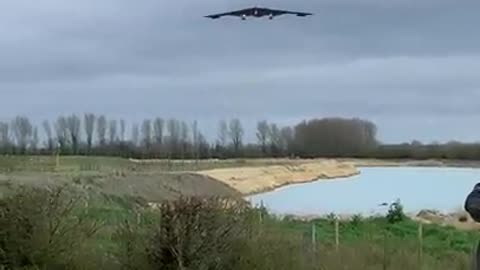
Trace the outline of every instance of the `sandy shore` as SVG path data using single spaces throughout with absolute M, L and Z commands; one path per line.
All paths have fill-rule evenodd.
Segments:
M 447 167 L 480 168 L 480 161 L 454 160 L 438 160 L 434 159 L 420 160 L 399 160 L 365 159 L 344 158 L 342 159 L 336 159 L 339 161 L 348 163 L 352 164 L 357 167 Z
M 326 179 L 348 177 L 360 173 L 352 162 L 341 162 L 334 160 L 317 160 L 301 163 L 294 163 L 287 165 L 256 166 L 252 167 L 227 168 L 207 170 L 196 172 L 211 177 L 227 184 L 245 195 L 249 195 L 259 193 L 276 189 L 276 188 L 290 184 L 308 182 L 314 181 L 320 179 Z
M 266 158 L 264 159 L 212 160 L 203 160 L 199 162 L 200 166 L 195 170 L 185 169 L 189 172 L 202 175 L 206 175 L 219 181 L 224 183 L 245 195 L 250 195 L 273 190 L 286 185 L 299 183 L 310 182 L 320 179 L 342 178 L 360 174 L 358 167 L 463 167 L 480 168 L 480 162 L 476 161 L 442 160 L 394 160 L 345 158 L 329 159 L 325 158 L 309 159 Z M 136 163 L 156 163 L 166 162 L 165 160 L 130 160 Z

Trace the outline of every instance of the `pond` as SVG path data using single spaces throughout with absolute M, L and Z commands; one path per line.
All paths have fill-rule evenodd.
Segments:
M 379 205 L 385 202 L 390 203 L 399 198 L 406 212 L 415 213 L 423 209 L 430 209 L 445 212 L 453 212 L 463 208 L 464 200 L 473 187 L 475 183 L 480 182 L 480 169 L 465 168 L 427 167 L 365 167 L 360 169 L 360 174 L 352 177 L 318 181 L 307 183 L 286 186 L 273 191 L 246 197 L 254 204 L 263 204 L 272 212 L 278 214 L 311 215 L 320 215 L 332 213 L 341 214 L 357 214 L 368 215 L 380 213 L 384 213 L 388 208 Z

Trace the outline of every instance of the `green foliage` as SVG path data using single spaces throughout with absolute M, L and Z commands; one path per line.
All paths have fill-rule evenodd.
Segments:
M 147 251 L 148 236 L 154 231 L 151 229 L 147 229 L 134 220 L 125 219 L 123 222 L 119 223 L 112 237 L 113 240 L 117 243 L 117 247 L 113 254 L 117 258 L 119 265 L 119 269 L 130 270 L 153 269 L 149 262 L 149 257 Z
M 334 222 L 337 217 L 335 213 L 332 212 L 332 213 L 327 214 L 326 218 L 332 222 Z
M 403 210 L 403 207 L 399 199 L 398 199 L 390 205 L 386 218 L 389 223 L 396 223 L 405 220 L 406 216 Z
M 250 236 L 251 230 L 251 220 L 255 215 L 245 202 L 229 200 L 222 198 L 211 198 L 207 199 L 195 197 L 183 197 L 175 201 L 162 203 L 154 213 L 159 216 L 157 223 L 151 223 L 147 226 L 135 226 L 128 222 L 123 223 L 116 233 L 117 240 L 122 238 L 120 252 L 118 257 L 123 269 L 231 269 L 236 260 L 238 249 L 242 248 L 242 242 Z M 143 264 L 146 268 L 135 268 Z
M 75 196 L 63 186 L 50 189 L 22 187 L 12 195 L 0 201 L 0 269 L 18 269 L 22 268 L 39 269 L 82 269 L 85 265 L 80 259 L 88 254 L 89 250 L 86 246 L 89 240 L 93 238 L 99 229 L 99 225 L 86 219 L 83 211 L 78 211 L 78 206 L 82 202 L 80 197 Z M 78 263 L 82 263 L 81 267 Z
M 293 217 L 277 218 L 264 210 L 252 208 L 242 201 L 235 201 L 218 198 L 184 197 L 177 200 L 162 203 L 153 208 L 137 203 L 135 198 L 106 197 L 91 202 L 87 207 L 71 189 L 28 189 L 24 188 L 0 202 L 0 268 L 9 269 L 126 269 L 130 270 L 169 269 L 203 269 L 258 270 L 365 269 L 381 269 L 385 265 L 389 270 L 419 269 L 417 256 L 418 248 L 417 234 L 418 224 L 406 217 L 389 224 L 387 217 L 368 217 L 354 216 L 349 220 L 339 220 L 340 247 L 335 248 L 335 228 L 330 217 L 304 221 Z M 433 224 L 425 224 L 423 228 L 423 270 L 468 269 L 471 247 L 478 238 L 475 232 L 462 231 Z M 392 212 L 403 213 L 399 203 L 391 205 Z M 312 243 L 312 222 L 315 226 L 315 249 Z
M 363 219 L 363 217 L 359 214 L 355 214 L 357 215 L 353 215 L 351 219 L 351 225 L 356 226 L 360 225 Z

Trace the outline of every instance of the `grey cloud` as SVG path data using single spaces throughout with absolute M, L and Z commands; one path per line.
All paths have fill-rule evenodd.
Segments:
M 87 0 L 68 4 L 60 0 L 33 1 L 18 0 L 0 3 L 0 90 L 4 97 L 0 103 L 0 113 L 5 119 L 21 112 L 40 119 L 55 116 L 61 113 L 93 111 L 134 119 L 159 115 L 203 120 L 213 137 L 216 121 L 221 118 L 239 116 L 252 128 L 256 120 L 266 118 L 287 124 L 309 117 L 336 116 L 359 116 L 378 121 L 382 136 L 387 140 L 401 140 L 412 136 L 426 139 L 451 137 L 470 138 L 469 132 L 479 132 L 459 118 L 478 121 L 480 111 L 475 103 L 480 94 L 478 76 L 480 39 L 476 33 L 480 3 L 472 1 L 413 1 L 339 0 L 265 1 L 262 5 L 315 12 L 315 17 L 301 18 L 284 16 L 271 21 L 226 18 L 215 21 L 204 19 L 203 15 L 256 4 L 258 1 L 189 1 L 185 0 L 167 1 Z M 441 130 L 440 126 L 453 122 L 458 126 L 458 132 Z M 432 128 L 409 130 L 404 127 L 429 123 Z

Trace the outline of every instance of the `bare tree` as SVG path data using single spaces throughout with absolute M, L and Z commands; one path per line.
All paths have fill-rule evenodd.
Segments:
M 117 121 L 115 120 L 110 120 L 109 123 L 108 127 L 109 137 L 109 141 L 112 145 L 116 142 L 118 138 L 117 133 Z
M 282 147 L 283 151 L 287 153 L 291 153 L 293 150 L 294 136 L 294 132 L 292 127 L 287 127 L 289 126 L 285 127 L 282 127 L 280 131 L 281 135 Z
M 43 126 L 44 131 L 47 137 L 46 139 L 47 139 L 46 145 L 49 151 L 53 151 L 54 147 L 54 143 L 52 130 L 50 124 L 51 123 L 47 120 L 44 120 L 42 124 Z
M 229 135 L 227 122 L 225 120 L 221 120 L 219 123 L 218 138 L 218 139 L 220 146 L 225 147 L 226 147 L 228 138 Z
M 192 145 L 192 154 L 195 159 L 198 159 L 198 154 L 199 148 L 198 150 L 199 138 L 199 134 L 200 136 L 198 129 L 198 122 L 195 120 L 192 125 L 192 136 L 193 140 Z
M 197 142 L 198 148 L 197 146 L 198 152 L 198 156 L 200 157 L 204 157 L 209 158 L 210 156 L 210 146 L 203 134 L 200 132 L 198 132 Z
M 9 125 L 8 123 L 0 122 L 0 147 L 4 150 L 10 145 L 9 130 Z
M 148 149 L 150 148 L 152 141 L 152 129 L 151 120 L 147 119 L 145 119 L 142 124 L 142 141 L 145 147 Z
M 64 152 L 68 146 L 68 128 L 67 119 L 63 116 L 59 116 L 55 124 L 55 128 L 57 140 L 59 147 L 60 147 L 60 151 Z
M 266 149 L 268 137 L 270 133 L 270 127 L 267 121 L 265 120 L 264 120 L 257 123 L 257 131 L 256 136 L 260 145 L 261 145 L 262 153 L 265 154 L 267 149 Z
M 181 134 L 181 126 L 178 120 L 174 119 L 169 119 L 167 122 L 167 128 L 169 135 L 168 139 L 169 147 L 169 155 L 172 155 L 177 153 L 178 151 Z
M 123 143 L 125 140 L 126 123 L 124 119 L 121 119 L 120 122 L 120 138 Z
M 161 118 L 157 117 L 154 121 L 154 135 L 155 143 L 158 145 L 162 145 L 163 141 L 163 136 L 164 120 Z
M 33 131 L 31 142 L 31 149 L 35 152 L 37 150 L 39 142 L 38 129 L 39 128 L 35 127 L 34 126 Z
M 274 156 L 278 155 L 281 149 L 281 141 L 282 137 L 280 131 L 280 130 L 276 124 L 272 123 L 269 128 L 268 132 L 268 136 L 270 140 L 270 143 L 271 151 Z
M 134 123 L 132 126 L 132 143 L 134 146 L 138 146 L 139 142 L 140 133 L 138 124 Z
M 239 119 L 235 118 L 230 121 L 229 128 L 229 133 L 234 149 L 235 153 L 239 154 L 238 153 L 242 144 L 242 140 L 243 138 L 244 132 L 243 128 Z
M 89 113 L 84 115 L 84 126 L 87 139 L 87 150 L 90 154 L 92 148 L 93 140 L 93 136 L 95 124 L 96 117 L 93 113 Z
M 80 137 L 80 132 L 81 122 L 80 118 L 76 115 L 72 115 L 67 118 L 67 127 L 71 139 L 73 154 L 77 154 L 78 153 Z
M 98 117 L 97 122 L 97 133 L 98 141 L 101 146 L 103 146 L 106 144 L 106 140 L 107 122 L 106 117 L 102 115 L 103 116 Z
M 189 130 L 188 126 L 186 122 L 182 121 L 180 127 L 181 141 L 182 145 L 181 154 L 181 158 L 183 159 L 185 158 L 185 154 L 187 151 L 187 149 L 189 141 Z
M 30 121 L 27 117 L 23 116 L 18 116 L 13 120 L 12 127 L 13 131 L 16 139 L 17 145 L 19 148 L 21 153 L 25 153 L 26 152 L 27 144 L 30 142 L 33 131 L 33 127 Z

